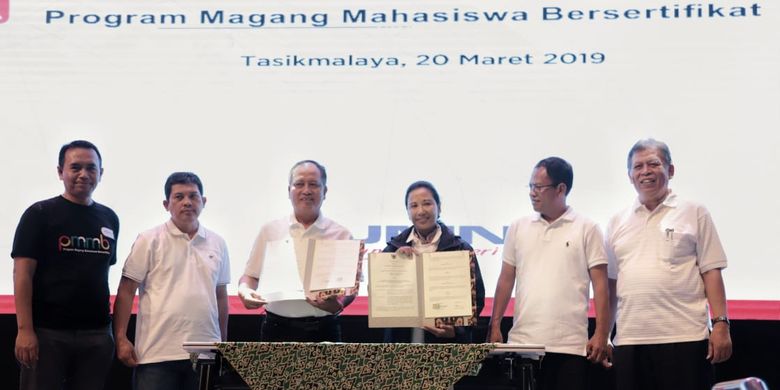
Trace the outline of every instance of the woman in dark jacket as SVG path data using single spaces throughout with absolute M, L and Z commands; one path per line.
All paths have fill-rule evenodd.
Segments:
M 413 225 L 396 236 L 391 238 L 383 252 L 401 253 L 406 254 L 468 250 L 471 254 L 471 261 L 474 272 L 476 291 L 475 302 L 477 316 L 481 312 L 484 306 L 485 291 L 478 262 L 471 246 L 453 233 L 446 225 L 439 221 L 441 206 L 439 195 L 434 186 L 426 181 L 418 181 L 411 184 L 406 191 L 405 203 L 408 216 Z M 457 327 L 445 325 L 438 327 L 425 327 L 425 343 L 472 343 L 472 326 L 461 326 Z M 385 342 L 392 342 L 404 339 L 400 332 L 409 330 L 401 328 L 385 329 Z

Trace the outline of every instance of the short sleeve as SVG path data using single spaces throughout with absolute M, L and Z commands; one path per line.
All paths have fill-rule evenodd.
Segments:
M 151 268 L 151 264 L 154 243 L 152 239 L 148 237 L 144 234 L 140 234 L 136 239 L 127 258 L 122 271 L 122 275 L 142 284 L 145 280 L 148 273 Z
M 617 279 L 617 260 L 614 249 L 613 242 L 613 233 L 615 228 L 616 218 L 612 218 L 607 226 L 606 232 L 604 238 L 604 246 L 607 257 L 608 265 L 607 269 L 608 271 L 608 278 L 615 280 Z
M 230 262 L 228 250 L 226 242 L 223 240 L 221 240 L 221 252 L 222 258 L 221 260 L 219 273 L 217 281 L 217 285 L 226 285 L 230 283 Z
M 515 267 L 517 266 L 516 251 L 516 240 L 517 228 L 518 222 L 516 221 L 511 225 L 506 234 L 504 241 L 503 251 L 502 254 L 503 262 Z
M 585 232 L 585 253 L 589 269 L 599 265 L 608 264 L 608 258 L 605 249 L 604 237 L 598 225 L 594 224 L 590 224 Z
M 700 207 L 698 219 L 697 256 L 697 262 L 699 266 L 700 273 L 704 273 L 713 269 L 719 269 L 726 268 L 727 264 L 727 259 L 718 234 L 709 212 L 704 207 Z
M 244 274 L 255 278 L 259 278 L 263 266 L 265 251 L 268 239 L 268 226 L 266 225 L 261 229 L 256 238 L 245 268 Z
M 42 252 L 43 246 L 42 244 L 44 231 L 43 216 L 43 212 L 40 205 L 36 204 L 29 207 L 23 214 L 18 225 L 15 233 L 11 255 L 12 258 L 25 257 L 31 258 L 39 261 L 44 258 Z

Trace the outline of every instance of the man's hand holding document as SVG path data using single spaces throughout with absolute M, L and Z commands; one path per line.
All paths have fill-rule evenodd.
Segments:
M 316 301 L 324 300 L 334 296 L 352 295 L 356 294 L 359 284 L 363 244 L 358 240 L 301 240 L 285 239 L 267 242 L 264 262 L 257 292 L 263 301 L 268 302 L 309 299 Z

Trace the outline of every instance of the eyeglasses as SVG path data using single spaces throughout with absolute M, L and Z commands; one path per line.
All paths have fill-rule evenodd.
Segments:
M 314 190 L 318 190 L 322 187 L 321 183 L 316 181 L 308 182 L 309 183 L 300 181 L 292 183 L 292 187 L 293 187 L 299 190 L 304 189 L 308 183 L 308 187 Z
M 530 191 L 535 192 L 533 193 L 538 193 L 542 192 L 544 188 L 554 187 L 558 186 L 555 184 L 543 185 L 530 183 L 529 186 Z

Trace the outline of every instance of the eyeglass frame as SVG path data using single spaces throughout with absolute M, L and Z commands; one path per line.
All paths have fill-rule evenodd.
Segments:
M 535 193 L 540 193 L 546 188 L 556 187 L 561 183 L 545 185 L 538 185 L 533 183 L 529 183 L 528 188 L 529 186 L 529 190 Z

